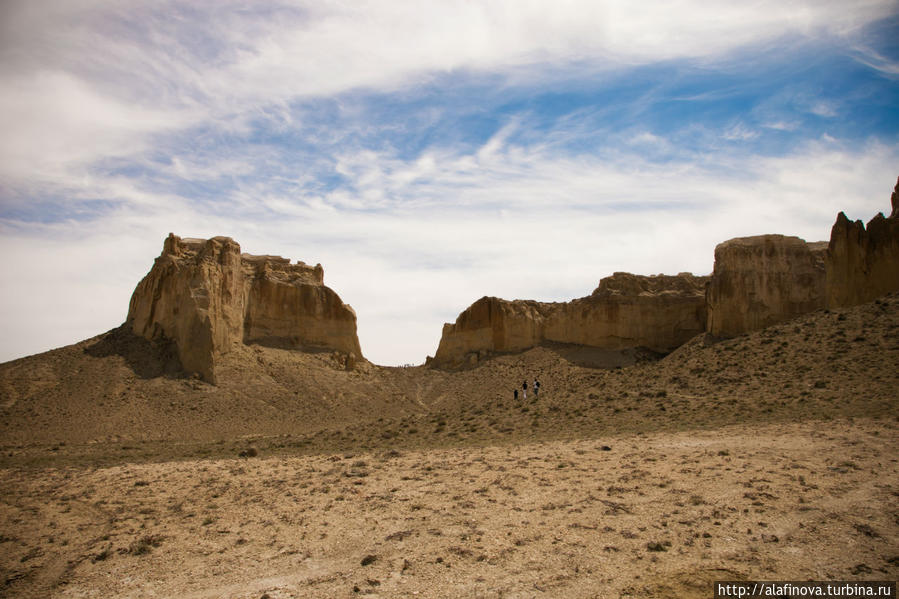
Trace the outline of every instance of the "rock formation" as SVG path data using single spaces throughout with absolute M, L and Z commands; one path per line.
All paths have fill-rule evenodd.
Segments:
M 891 212 L 890 219 L 895 219 L 899 218 L 899 178 L 897 178 L 897 183 L 891 196 Z
M 859 220 L 852 222 L 841 212 L 832 228 L 826 264 L 827 278 L 826 301 L 828 307 L 838 307 L 851 306 L 870 301 L 887 293 L 899 290 L 899 180 L 891 196 L 892 210 L 890 217 L 886 219 L 880 212 L 866 226 Z
M 450 368 L 473 364 L 490 353 L 520 351 L 548 342 L 566 343 L 613 349 L 644 347 L 661 352 L 670 351 L 704 330 L 706 316 L 704 295 L 707 278 L 684 273 L 674 276 L 643 276 L 616 272 L 612 277 L 602 279 L 597 289 L 590 296 L 563 303 L 546 303 L 527 300 L 505 300 L 493 297 L 481 298 L 460 314 L 454 324 L 445 324 L 438 349 L 431 363 L 435 366 Z
M 780 235 L 763 235 L 732 239 L 718 245 L 715 250 L 714 269 L 708 289 L 708 332 L 717 336 L 730 337 L 766 327 L 772 324 L 824 307 L 826 242 L 807 243 L 799 238 Z
M 444 323 L 442 336 L 432 364 L 443 367 L 457 367 L 466 363 L 473 364 L 491 352 L 506 352 L 519 351 L 539 345 L 544 336 L 546 318 L 556 308 L 555 304 L 524 300 L 511 301 L 493 297 L 482 297 L 461 313 L 454 324 Z
M 644 347 L 659 352 L 669 352 L 704 330 L 706 318 L 705 293 L 708 277 L 682 273 L 675 276 L 661 275 L 643 276 L 619 272 L 601 280 L 598 287 L 590 296 L 561 304 L 548 320 L 545 339 L 551 341 L 614 349 Z
M 329 348 L 353 357 L 351 363 L 362 356 L 356 332 L 356 317 L 351 307 L 343 303 L 335 292 L 323 284 L 323 269 L 276 256 L 255 256 L 241 253 L 239 245 L 228 237 L 215 237 L 209 240 L 180 238 L 171 233 L 165 241 L 162 253 L 133 293 L 129 308 L 128 319 L 135 334 L 154 341 L 168 340 L 175 344 L 183 368 L 188 372 L 196 372 L 205 380 L 214 383 L 216 359 L 228 351 L 233 343 L 255 342 L 293 348 Z
M 746 333 L 823 307 L 836 308 L 860 304 L 899 289 L 899 181 L 891 197 L 891 215 L 888 219 L 879 213 L 866 226 L 860 221 L 852 222 L 841 212 L 832 228 L 830 242 L 806 243 L 798 238 L 773 235 L 732 239 L 717 246 L 715 253 L 715 266 L 708 292 L 708 331 L 714 335 L 728 337 Z

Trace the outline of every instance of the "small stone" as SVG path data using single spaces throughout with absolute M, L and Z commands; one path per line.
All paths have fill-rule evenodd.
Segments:
M 361 565 L 363 566 L 367 566 L 373 563 L 378 559 L 376 555 L 373 555 L 369 554 L 371 555 L 366 555 L 361 561 Z

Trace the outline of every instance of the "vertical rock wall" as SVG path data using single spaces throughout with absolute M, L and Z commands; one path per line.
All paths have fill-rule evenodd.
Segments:
M 887 293 L 899 290 L 899 180 L 891 196 L 892 209 L 890 217 L 885 218 L 882 213 L 875 216 L 866 226 L 859 220 L 852 222 L 841 212 L 832 228 L 826 265 L 827 277 L 826 304 L 831 307 L 851 306 L 870 301 Z
M 714 335 L 728 337 L 763 328 L 775 323 L 824 307 L 825 275 L 825 245 L 821 242 L 810 244 L 799 238 L 779 235 L 764 235 L 732 239 L 716 246 L 714 268 L 707 294 L 708 318 L 707 331 Z
M 313 267 L 276 256 L 255 256 L 241 253 L 239 245 L 230 238 L 183 239 L 170 234 L 152 269 L 137 286 L 130 301 L 128 319 L 135 334 L 151 340 L 168 340 L 175 343 L 183 369 L 200 374 L 204 380 L 215 383 L 215 366 L 217 357 L 227 352 L 233 343 L 260 342 L 295 348 L 328 348 L 362 358 L 356 331 L 356 317 L 351 307 L 343 303 L 335 292 L 323 285 L 323 271 L 320 265 Z
M 563 303 L 547 303 L 528 300 L 505 300 L 493 297 L 481 298 L 460 314 L 455 323 L 445 325 L 432 365 L 451 368 L 476 363 L 479 357 L 495 352 L 522 351 L 548 341 L 613 349 L 645 347 L 659 351 L 670 351 L 704 330 L 705 316 L 704 294 L 707 277 L 698 277 L 685 273 L 675 276 L 642 276 L 616 272 L 612 277 L 604 278 L 591 296 Z
M 706 319 L 705 293 L 708 277 L 682 273 L 675 276 L 665 275 L 644 276 L 620 272 L 601 280 L 598 287 L 590 296 L 562 304 L 549 316 L 545 328 L 545 340 L 611 349 L 643 347 L 659 352 L 671 351 L 704 330 Z

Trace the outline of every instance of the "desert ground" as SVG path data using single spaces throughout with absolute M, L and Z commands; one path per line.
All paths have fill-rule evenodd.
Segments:
M 179 597 L 248 599 L 306 597 L 711 597 L 713 580 L 897 580 L 899 558 L 899 295 L 853 308 L 819 312 L 732 340 L 698 337 L 667 356 L 552 346 L 495 357 L 470 370 L 447 372 L 426 368 L 386 368 L 364 363 L 349 373 L 328 352 L 304 353 L 260 346 L 234 348 L 216 387 L 185 376 L 172 363 L 170 348 L 151 346 L 118 329 L 75 345 L 0 365 L 0 597 Z M 543 382 L 540 397 L 514 401 L 511 389 L 536 376 Z

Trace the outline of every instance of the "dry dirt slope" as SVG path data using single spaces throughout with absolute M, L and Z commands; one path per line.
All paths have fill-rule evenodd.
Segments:
M 424 368 L 383 368 L 364 363 L 354 372 L 344 372 L 329 353 L 307 354 L 257 346 L 234 348 L 222 370 L 218 387 L 180 376 L 169 352 L 118 329 L 75 345 L 0 365 L 0 440 L 6 460 L 21 454 L 47 453 L 62 442 L 75 454 L 78 447 L 95 452 L 127 446 L 152 453 L 162 446 L 170 457 L 179 451 L 225 453 L 245 448 L 249 436 L 260 451 L 323 451 L 373 447 L 425 447 L 582 437 L 624 432 L 675 430 L 750 422 L 768 422 L 862 416 L 891 418 L 897 415 L 899 347 L 899 297 L 893 295 L 863 306 L 837 311 L 820 311 L 766 330 L 717 343 L 699 336 L 660 361 L 646 361 L 614 370 L 582 367 L 567 358 L 584 358 L 584 351 L 562 347 L 540 347 L 521 354 L 500 356 L 470 371 L 446 372 Z M 544 389 L 538 401 L 513 401 L 512 388 L 537 376 Z M 177 450 L 171 441 L 188 444 Z
M 243 599 L 311 597 L 709 597 L 711 581 L 723 579 L 896 579 L 899 569 L 899 376 L 899 296 L 850 309 L 817 313 L 753 334 L 717 343 L 699 337 L 662 360 L 608 371 L 579 366 L 567 358 L 590 358 L 576 348 L 546 347 L 499 357 L 465 373 L 365 366 L 358 372 L 341 372 L 328 354 L 306 355 L 259 347 L 241 348 L 232 355 L 219 388 L 179 377 L 167 354 L 117 330 L 73 346 L 0 365 L 2 452 L 0 456 L 0 597 L 180 597 Z M 513 402 L 511 388 L 536 374 L 545 389 L 538 400 Z M 252 445 L 258 457 L 237 458 Z
M 645 362 L 621 369 L 601 370 L 579 367 L 559 357 L 565 349 L 541 347 L 522 354 L 500 357 L 471 371 L 443 374 L 445 394 L 429 402 L 429 413 L 396 421 L 387 418 L 373 429 L 367 423 L 329 433 L 333 444 L 362 439 L 384 447 L 391 444 L 490 443 L 497 439 L 515 442 L 560 438 L 589 438 L 618 433 L 713 428 L 728 424 L 820 420 L 848 417 L 898 418 L 899 410 L 899 297 L 891 296 L 866 305 L 839 311 L 820 311 L 762 331 L 717 343 L 699 336 L 658 362 Z M 537 375 L 543 384 L 539 401 L 517 402 L 512 399 L 512 386 Z M 378 437 L 388 437 L 387 443 L 378 443 Z

